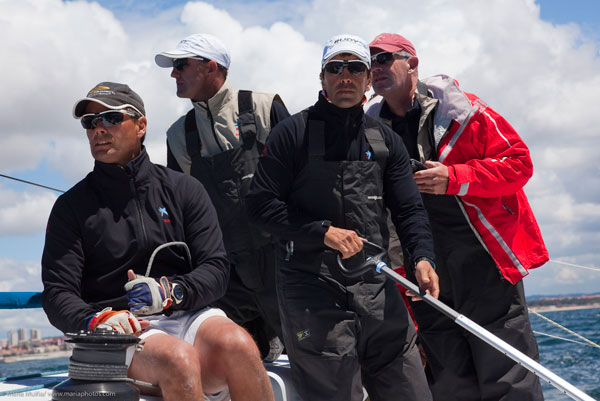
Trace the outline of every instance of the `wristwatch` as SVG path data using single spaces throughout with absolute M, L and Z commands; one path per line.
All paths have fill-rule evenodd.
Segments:
M 177 283 L 172 283 L 171 292 L 171 296 L 173 300 L 176 305 L 180 304 L 183 300 L 184 296 L 184 291 L 183 286 Z
M 434 261 L 430 258 L 425 256 L 421 256 L 417 258 L 416 258 L 414 262 L 414 266 L 416 270 L 416 265 L 422 260 L 429 262 L 434 269 L 434 270 L 436 269 L 436 265 Z

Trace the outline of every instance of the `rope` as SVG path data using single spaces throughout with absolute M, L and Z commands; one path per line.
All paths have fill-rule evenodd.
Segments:
M 574 264 L 569 263 L 560 261 L 553 260 L 549 260 L 549 262 L 558 263 L 556 264 L 561 264 L 573 267 L 576 267 L 589 270 L 600 272 L 600 268 L 590 267 Z
M 529 313 L 533 313 L 533 314 L 562 329 L 567 332 L 584 341 L 589 345 L 594 347 L 600 349 L 600 345 L 597 344 L 591 341 L 577 333 L 576 333 L 569 329 L 540 314 L 528 308 Z
M 51 187 L 39 184 L 21 179 L 1 174 L 0 173 L 0 177 L 2 177 L 13 180 L 25 183 L 31 185 L 39 187 L 46 189 L 52 190 L 57 192 L 64 193 L 65 191 Z
M 166 247 L 173 246 L 181 246 L 185 249 L 188 262 L 191 268 L 192 264 L 191 255 L 187 244 L 184 242 L 175 241 L 173 242 L 166 243 L 157 247 L 153 252 L 150 257 L 145 276 L 149 277 L 154 259 L 157 253 L 161 250 Z
M 127 377 L 128 369 L 128 365 L 96 364 L 92 364 L 75 361 L 71 359 L 70 361 L 68 373 L 69 378 L 78 380 L 110 382 L 114 381 L 129 382 L 141 386 L 153 388 L 159 388 L 157 385 Z
M 533 330 L 533 333 L 539 335 L 548 337 L 561 340 L 578 344 L 588 346 L 593 346 L 584 342 L 574 340 L 562 337 L 540 332 Z
M 127 378 L 128 365 L 122 364 L 124 365 L 101 364 L 93 364 L 74 361 L 71 357 L 68 374 L 71 379 L 94 381 L 122 381 Z

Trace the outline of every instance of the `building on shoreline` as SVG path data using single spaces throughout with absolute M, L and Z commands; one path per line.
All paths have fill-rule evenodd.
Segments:
M 7 340 L 3 341 L 0 347 L 0 362 L 10 362 L 28 359 L 43 359 L 53 357 L 55 355 L 64 356 L 63 354 L 70 352 L 71 348 L 65 341 L 64 337 L 41 338 L 41 330 L 36 328 L 30 329 L 30 339 L 25 338 L 27 331 L 22 327 L 17 330 L 11 330 L 7 332 Z

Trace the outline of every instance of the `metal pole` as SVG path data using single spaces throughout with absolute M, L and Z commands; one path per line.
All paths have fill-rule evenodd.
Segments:
M 498 350 L 547 382 L 563 392 L 574 400 L 583 401 L 596 401 L 591 397 L 538 363 L 512 346 L 466 317 L 460 314 L 437 299 L 430 295 L 422 292 L 416 285 L 390 268 L 383 262 L 379 262 L 376 269 L 378 272 L 382 272 L 408 290 L 419 295 L 422 299 L 433 307 L 453 320 L 457 324 Z

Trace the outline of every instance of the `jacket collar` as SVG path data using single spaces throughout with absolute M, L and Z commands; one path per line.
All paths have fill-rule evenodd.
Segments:
M 353 121 L 361 120 L 364 115 L 362 103 L 350 108 L 341 108 L 328 101 L 322 91 L 320 91 L 317 103 L 315 104 L 314 108 L 315 114 L 325 120 L 330 120 L 330 119 L 342 121 L 348 120 Z
M 216 94 L 207 101 L 193 102 L 194 105 L 199 107 L 203 110 L 207 110 L 212 114 L 218 114 L 224 106 L 232 100 L 235 91 L 233 89 L 226 81 Z
M 138 184 L 146 181 L 149 179 L 151 162 L 144 146 L 142 146 L 142 149 L 139 155 L 137 156 L 124 167 L 117 164 L 112 164 L 95 161 L 94 170 L 94 174 L 100 179 L 102 183 L 110 185 L 111 183 L 119 185 L 118 184 L 128 183 L 130 179 L 134 180 Z

